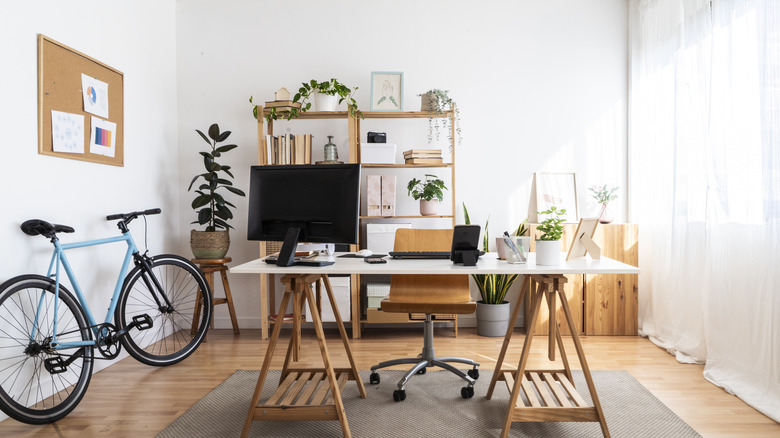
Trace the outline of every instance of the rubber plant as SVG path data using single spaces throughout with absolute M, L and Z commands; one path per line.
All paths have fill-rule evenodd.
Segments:
M 231 135 L 231 131 L 221 132 L 218 123 L 213 123 L 208 130 L 208 136 L 199 130 L 195 130 L 210 147 L 210 151 L 203 151 L 199 152 L 202 157 L 205 172 L 197 175 L 193 178 L 187 191 L 191 191 L 195 183 L 200 179 L 205 180 L 195 191 L 197 195 L 190 205 L 197 213 L 197 220 L 191 224 L 207 225 L 205 231 L 215 231 L 220 228 L 227 229 L 234 228 L 226 222 L 234 217 L 231 208 L 237 208 L 234 204 L 226 200 L 220 190 L 229 192 L 238 196 L 246 196 L 243 191 L 233 186 L 231 179 L 235 178 L 231 171 L 231 166 L 219 164 L 217 160 L 225 153 L 238 147 L 234 144 L 217 146 Z
M 472 277 L 477 285 L 483 302 L 486 304 L 502 304 L 510 287 L 518 277 L 518 274 L 472 274 Z M 484 234 L 482 240 L 482 250 L 488 253 L 490 240 L 488 231 L 489 221 L 488 217 L 484 230 Z M 514 236 L 521 236 L 527 234 L 528 231 L 526 226 L 527 217 L 515 230 L 512 234 Z M 466 224 L 471 224 L 470 218 L 465 203 L 463 203 L 464 220 Z

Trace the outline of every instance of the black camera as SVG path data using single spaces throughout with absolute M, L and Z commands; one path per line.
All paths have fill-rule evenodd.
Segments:
M 370 143 L 386 143 L 386 133 L 382 132 L 368 132 L 367 135 L 367 142 Z

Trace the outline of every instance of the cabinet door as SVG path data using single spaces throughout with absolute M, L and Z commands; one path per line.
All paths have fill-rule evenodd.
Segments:
M 638 323 L 637 318 L 638 294 L 638 275 L 587 275 L 584 288 L 585 318 L 585 335 L 636 335 Z M 602 255 L 638 267 L 638 226 L 634 224 L 599 224 L 593 238 L 602 250 Z
M 582 293 L 583 287 L 583 275 L 566 275 L 568 282 L 564 285 L 564 290 L 567 300 L 575 325 L 578 329 L 578 334 L 582 334 L 583 320 L 583 297 Z M 540 312 L 535 327 L 534 333 L 537 335 L 547 335 L 549 324 L 549 311 L 546 300 L 541 305 Z M 577 227 L 576 223 L 572 224 L 564 224 L 564 231 L 561 248 L 563 252 L 567 252 L 572 240 Z M 571 334 L 560 303 L 556 301 L 557 306 L 556 315 L 556 320 L 559 330 L 562 335 L 567 335 Z M 531 316 L 530 311 L 532 307 L 530 301 L 530 297 L 526 296 L 524 307 L 525 322 L 526 326 L 530 323 Z M 536 231 L 538 224 L 530 224 L 531 245 L 530 250 L 535 252 L 535 239 L 538 234 Z M 531 290 L 536 289 L 536 282 L 531 281 Z

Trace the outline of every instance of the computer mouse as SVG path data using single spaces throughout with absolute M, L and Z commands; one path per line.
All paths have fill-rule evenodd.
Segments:
M 372 255 L 373 253 L 371 250 L 367 249 L 362 249 L 357 252 L 356 255 L 360 257 L 368 257 Z

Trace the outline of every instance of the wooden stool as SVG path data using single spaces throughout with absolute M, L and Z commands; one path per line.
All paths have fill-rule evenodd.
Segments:
M 220 272 L 225 293 L 225 298 L 212 298 L 214 306 L 221 304 L 227 304 L 231 318 L 234 334 L 240 334 L 229 285 L 227 274 L 228 267 L 225 265 L 233 260 L 229 257 L 221 259 L 192 259 L 192 262 L 198 264 L 213 294 L 215 290 L 214 285 L 214 272 Z M 211 323 L 211 328 L 215 327 L 213 317 Z M 195 308 L 199 308 L 199 304 Z

